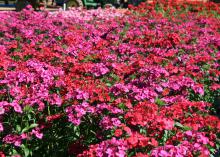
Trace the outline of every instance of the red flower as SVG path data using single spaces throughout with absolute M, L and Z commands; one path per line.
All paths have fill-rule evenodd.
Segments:
M 146 154 L 140 153 L 136 153 L 135 157 L 150 157 Z
M 123 133 L 121 129 L 116 129 L 114 135 L 117 137 L 121 136 Z
M 0 152 L 0 157 L 6 157 L 4 153 L 1 151 Z
M 133 148 L 137 146 L 138 144 L 138 140 L 137 136 L 131 135 L 133 136 L 131 136 L 127 139 L 128 145 L 129 143 L 130 148 Z
M 56 115 L 47 116 L 46 119 L 48 122 L 58 119 L 63 116 L 61 115 L 63 114 L 54 114 Z

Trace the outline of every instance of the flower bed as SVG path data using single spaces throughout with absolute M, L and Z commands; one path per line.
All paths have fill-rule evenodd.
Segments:
M 104 156 L 115 157 L 133 156 L 142 157 L 153 156 L 151 157 L 210 156 L 215 154 L 220 145 L 220 119 L 214 115 L 217 110 L 213 105 L 214 101 L 220 94 L 219 78 L 220 74 L 220 23 L 218 6 L 211 3 L 195 5 L 195 3 L 185 4 L 168 3 L 160 1 L 160 3 L 154 2 L 150 4 L 144 3 L 137 7 L 132 7 L 128 12 L 119 12 L 113 9 L 103 10 L 75 10 L 51 13 L 45 12 L 34 12 L 30 10 L 25 10 L 20 13 L 12 12 L 4 12 L 0 14 L 0 50 L 1 54 L 0 63 L 0 144 L 1 156 L 34 156 L 51 157 L 61 156 L 100 157 Z

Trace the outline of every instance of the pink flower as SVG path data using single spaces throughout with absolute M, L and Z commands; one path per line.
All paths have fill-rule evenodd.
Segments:
M 62 100 L 57 94 L 53 94 L 53 103 L 59 106 L 61 106 L 62 102 Z
M 25 133 L 22 133 L 21 136 L 22 139 L 27 139 L 28 137 L 29 136 Z
M 31 9 L 33 7 L 31 5 L 27 5 L 26 7 L 27 9 Z
M 161 150 L 158 155 L 162 157 L 167 157 L 169 155 L 165 150 Z
M 109 155 L 107 156 L 112 156 L 113 150 L 109 148 L 106 150 L 106 153 Z
M 198 143 L 196 143 L 192 146 L 195 146 L 193 147 L 197 149 L 202 146 Z
M 124 140 L 113 138 L 108 140 L 107 140 L 95 145 L 91 145 L 89 149 L 89 150 L 83 152 L 83 154 L 80 154 L 79 157 L 83 157 L 88 156 L 88 152 L 90 155 L 90 153 L 97 157 L 101 157 L 105 156 L 110 157 L 124 157 L 126 156 L 126 152 L 128 148 L 127 144 Z
M 86 114 L 86 111 L 83 109 L 85 108 L 83 108 L 79 105 L 80 106 L 77 106 L 76 105 L 75 110 L 77 117 L 81 117 Z
M 164 118 L 165 128 L 167 130 L 172 130 L 172 129 L 174 126 L 174 121 L 173 120 L 165 119 Z
M 42 139 L 43 137 L 43 133 L 40 133 L 38 130 L 34 129 L 33 128 L 32 132 L 37 138 Z
M 109 69 L 102 63 L 97 63 L 92 69 L 91 71 L 94 75 L 98 77 L 104 75 L 109 72 Z
M 1 133 L 4 129 L 3 125 L 2 124 L 1 122 L 0 125 L 0 131 Z
M 10 144 L 14 144 L 14 145 L 19 147 L 21 144 L 21 142 L 22 138 L 18 135 L 8 134 L 10 135 L 6 135 L 3 139 L 3 142 Z
M 41 101 L 39 101 L 38 104 L 39 105 L 38 109 L 39 111 L 43 111 L 45 107 L 45 104 Z
M 211 155 L 210 154 L 210 151 L 206 149 L 205 151 L 204 149 L 202 153 L 207 156 Z
M 70 122 L 74 123 L 73 124 L 77 126 L 80 125 L 81 121 L 81 119 L 79 118 L 74 117 L 74 115 L 70 114 L 68 116 Z
M 13 155 L 10 157 L 22 157 L 19 155 Z
M 108 129 L 112 129 L 114 127 L 120 126 L 121 125 L 121 121 L 117 118 L 111 118 L 108 116 L 107 116 L 103 117 L 103 118 L 100 122 L 100 124 L 103 128 L 107 130 Z
M 82 99 L 87 100 L 89 98 L 89 94 L 88 93 L 83 91 L 79 89 L 76 89 L 77 94 L 76 97 L 78 100 L 84 100 Z
M 117 118 L 112 118 L 111 120 L 114 126 L 120 126 L 121 125 L 121 121 Z
M 208 144 L 209 143 L 209 139 L 206 137 L 200 134 L 198 135 L 197 136 L 197 142 L 201 143 L 202 144 Z
M 204 95 L 204 90 L 203 85 L 199 84 L 197 85 L 192 85 L 192 88 L 195 92 L 201 94 L 199 95 Z
M 23 113 L 21 106 L 15 101 L 14 101 L 10 104 L 14 109 L 15 111 L 19 113 Z
M 188 130 L 190 131 L 186 131 L 185 134 L 190 137 L 192 137 L 193 133 L 192 135 L 192 131 Z
M 5 113 L 5 109 L 2 107 L 0 107 L 0 115 L 1 115 Z
M 18 147 L 21 146 L 21 141 L 19 140 L 17 141 L 15 141 L 14 145 Z

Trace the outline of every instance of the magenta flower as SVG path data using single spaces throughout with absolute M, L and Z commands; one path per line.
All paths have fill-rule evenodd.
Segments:
M 42 139 L 43 137 L 43 133 L 40 133 L 38 130 L 34 129 L 33 128 L 32 132 L 38 139 Z
M 1 115 L 5 113 L 5 109 L 2 107 L 0 107 L 0 115 Z
M 7 135 L 3 138 L 3 142 L 10 144 L 13 144 L 18 147 L 20 146 L 22 141 L 20 140 L 22 140 L 20 136 L 18 135 L 9 134 Z
M 0 132 L 3 132 L 4 128 L 1 122 L 0 124 Z
M 11 103 L 10 104 L 14 109 L 15 111 L 19 113 L 23 113 L 21 106 L 15 101 L 14 101 Z
M 96 76 L 98 77 L 104 75 L 109 72 L 109 69 L 102 63 L 97 63 L 99 64 L 95 64 L 94 68 L 93 66 L 91 72 Z

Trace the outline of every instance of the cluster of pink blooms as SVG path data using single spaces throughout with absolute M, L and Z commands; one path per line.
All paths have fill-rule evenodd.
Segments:
M 151 155 L 154 157 L 164 157 L 175 156 L 179 157 L 183 156 L 193 156 L 193 152 L 195 154 L 199 152 L 199 153 L 204 156 L 208 156 L 211 154 L 206 146 L 209 142 L 209 140 L 208 138 L 204 136 L 204 133 L 200 133 L 196 132 L 197 133 L 192 133 L 192 131 L 186 131 L 184 134 L 184 136 L 185 140 L 183 141 L 177 146 L 166 144 L 168 145 L 162 146 L 152 150 Z
M 0 155 L 8 156 L 51 156 L 110 157 L 124 157 L 128 156 L 145 157 L 202 157 L 214 155 L 220 146 L 220 119 L 214 115 L 216 111 L 212 104 L 220 94 L 219 78 L 220 74 L 220 36 L 219 5 L 211 3 L 186 3 L 178 4 L 173 0 L 148 3 L 142 3 L 137 7 L 131 6 L 129 10 L 123 12 L 116 9 L 99 9 L 95 10 L 73 9 L 68 11 L 48 12 L 33 12 L 31 8 L 18 12 L 0 12 Z
M 126 142 L 123 140 L 117 140 L 117 139 L 113 137 L 112 139 L 104 141 L 99 144 L 95 145 L 91 145 L 88 151 L 83 152 L 83 153 L 77 156 L 82 157 L 87 156 L 96 157 L 101 157 L 105 156 L 112 157 L 125 157 L 126 155 L 126 151 L 128 148 Z

